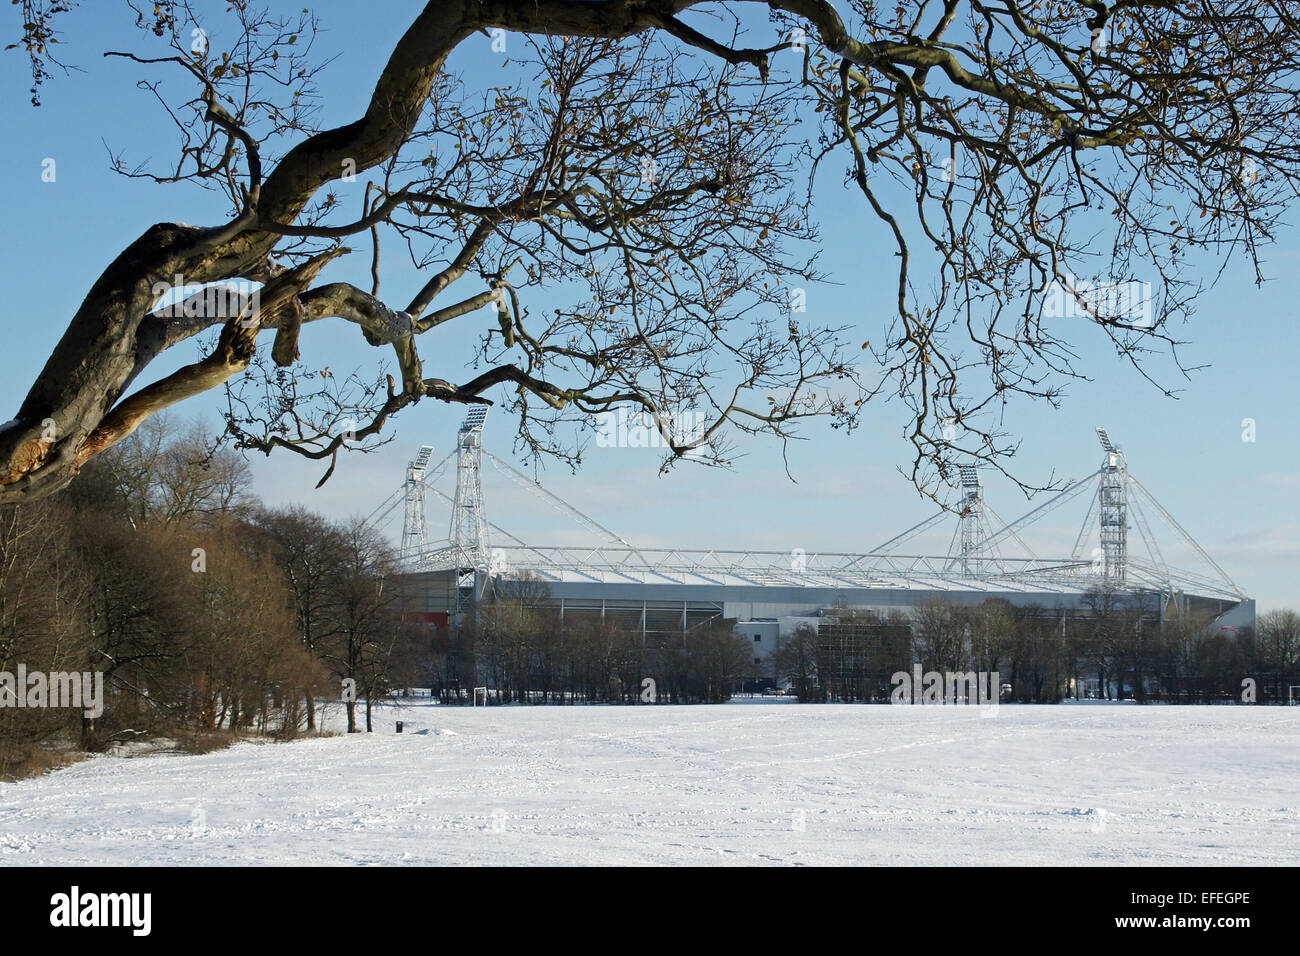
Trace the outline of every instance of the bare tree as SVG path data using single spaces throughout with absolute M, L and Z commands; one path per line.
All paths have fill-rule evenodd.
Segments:
M 1221 255 L 1255 257 L 1280 224 L 1298 176 L 1297 21 L 1282 0 L 1079 0 L 1065 3 L 832 0 L 495 0 L 428 3 L 389 53 L 364 114 L 329 129 L 319 125 L 313 16 L 278 17 L 243 2 L 228 5 L 224 47 L 191 42 L 200 15 L 186 2 L 166 0 L 134 15 L 157 54 L 107 51 L 139 64 L 141 81 L 174 120 L 180 147 L 165 170 L 113 157 L 123 175 L 210 187 L 230 200 L 230 219 L 212 227 L 160 222 L 129 243 L 89 290 L 13 420 L 0 431 L 0 501 L 53 491 L 160 410 L 253 370 L 230 389 L 227 430 L 245 449 L 288 449 L 332 463 L 342 449 L 377 441 L 390 416 L 419 401 L 486 402 L 503 385 L 528 450 L 580 458 L 554 425 L 626 404 L 651 412 L 674 456 L 727 461 L 722 425 L 786 437 L 800 417 L 825 414 L 850 427 L 869 396 L 893 392 L 911 409 L 912 481 L 933 496 L 957 457 L 1002 465 L 1015 448 L 996 429 L 1003 404 L 1019 395 L 1055 403 L 1074 369 L 1071 332 L 1088 323 L 1141 369 L 1150 350 L 1168 349 L 1180 375 L 1175 335 Z M 808 172 L 840 169 L 893 250 L 892 329 L 849 343 L 843 330 L 800 310 L 790 292 L 815 279 Z M 366 344 L 391 346 L 398 376 L 309 377 L 297 364 L 301 325 L 329 318 L 357 324 Z M 478 374 L 425 370 L 419 337 L 486 307 L 496 315 L 483 334 Z M 512 31 L 514 76 L 500 87 L 476 94 L 445 68 L 450 52 L 492 30 Z M 56 27 L 79 22 L 59 4 L 25 0 L 20 36 L 37 86 L 49 70 Z M 390 303 L 381 293 L 386 248 L 403 247 L 429 278 L 409 303 Z M 370 285 L 316 280 L 356 236 L 370 246 Z M 200 360 L 143 385 L 153 359 L 210 329 L 214 336 Z M 159 278 L 179 275 L 189 289 L 240 280 L 255 287 L 208 309 L 211 296 L 158 291 Z M 859 340 L 878 366 L 862 389 L 843 347 Z M 577 283 L 570 305 L 545 315 L 534 306 L 545 289 Z M 707 416 L 700 430 L 676 428 L 673 411 L 684 405 Z M 176 99 L 160 85 L 168 70 L 193 85 Z M 355 174 L 367 180 L 346 199 L 341 184 Z M 262 331 L 275 333 L 269 355 L 256 349 Z
M 87 465 L 91 488 L 77 496 L 86 504 L 109 505 L 126 517 L 135 528 L 152 521 L 164 525 L 193 519 L 204 523 L 249 515 L 252 505 L 250 468 L 238 453 L 218 446 L 206 435 L 206 430 L 199 421 L 183 425 L 165 413 L 146 420 L 139 429 Z
M 322 645 L 321 656 L 338 678 L 355 681 L 355 690 L 365 702 L 366 731 L 371 732 L 373 703 L 386 697 L 389 691 L 386 679 L 389 655 L 399 635 L 402 594 L 396 578 L 396 558 L 390 546 L 358 518 L 341 527 L 342 555 L 328 582 L 333 637 Z M 356 733 L 356 698 L 344 700 L 348 733 Z
M 1147 696 L 1147 679 L 1152 676 L 1155 663 L 1155 649 L 1159 643 L 1161 594 L 1153 592 L 1137 592 L 1131 596 L 1129 605 L 1123 614 L 1117 660 L 1121 666 L 1126 666 L 1130 671 L 1134 701 L 1145 704 Z
M 476 649 L 482 653 L 485 664 L 504 700 L 522 700 L 534 688 L 532 682 L 539 665 L 548 672 L 552 671 L 555 646 L 560 638 L 558 616 L 550 606 L 550 591 L 546 583 L 530 572 L 517 577 L 496 579 L 493 583 L 493 599 L 476 611 Z
M 592 701 L 619 700 L 622 690 L 619 675 L 629 669 L 628 662 L 639 660 L 642 653 L 639 634 L 633 634 L 616 617 L 570 618 L 565 620 L 566 645 L 574 658 L 575 688 L 586 699 Z
M 775 666 L 780 676 L 788 680 L 800 702 L 823 701 L 826 695 L 818 691 L 819 679 L 816 665 L 818 642 L 816 630 L 807 624 L 800 624 L 793 633 L 780 643 L 775 655 Z
M 191 533 L 193 542 L 201 542 L 205 553 L 205 572 L 189 574 L 186 592 L 192 607 L 192 626 L 181 643 L 188 670 L 179 675 L 185 687 L 203 688 L 200 729 L 220 728 L 225 722 L 232 732 L 256 721 L 258 732 L 265 732 L 271 720 L 271 700 L 296 722 L 296 707 L 283 705 L 298 694 L 297 680 L 311 681 L 312 661 L 298 639 L 293 612 L 287 603 L 282 573 L 268 549 L 242 525 L 229 522 L 222 526 Z
M 1123 675 L 1118 666 L 1121 656 L 1124 629 L 1127 623 L 1123 593 L 1109 583 L 1089 588 L 1083 596 L 1083 604 L 1090 612 L 1089 617 L 1078 623 L 1083 632 L 1082 646 L 1089 660 L 1096 669 L 1099 697 L 1112 698 L 1112 678 L 1116 681 L 1116 697 L 1123 699 Z
M 913 645 L 917 660 L 928 670 L 945 671 L 959 670 L 969 659 L 970 650 L 965 609 L 950 603 L 937 595 L 913 610 L 911 620 L 914 638 Z
M 1010 679 L 1014 699 L 1021 702 L 1056 703 L 1062 699 L 1068 685 L 1068 675 L 1072 673 L 1077 651 L 1068 641 L 1065 624 L 1067 613 L 1063 608 L 1048 608 L 1038 605 L 1015 606 L 1011 612 L 1016 625 Z
M 734 621 L 719 618 L 691 629 L 687 634 L 685 654 L 689 663 L 685 690 L 688 702 L 718 703 L 728 700 L 735 689 L 759 675 L 760 671 L 752 655 L 752 646 L 745 637 L 734 632 Z
M 1193 702 L 1207 671 L 1207 641 L 1211 635 L 1212 613 L 1174 605 L 1167 612 L 1162 631 L 1162 639 L 1166 664 L 1165 673 L 1165 684 L 1176 702 Z
M 0 671 L 13 675 L 21 663 L 33 671 L 93 671 L 97 665 L 77 614 L 86 598 L 88 580 L 73 557 L 70 542 L 69 508 L 61 501 L 44 501 L 17 508 L 0 509 Z M 80 720 L 84 738 L 93 737 L 93 723 L 86 727 L 81 713 L 61 708 L 21 708 L 0 706 L 0 780 L 21 771 L 40 743 L 62 735 L 70 736 Z
M 1261 615 L 1257 624 L 1258 638 L 1263 662 L 1273 678 L 1276 690 L 1276 699 L 1284 701 L 1289 699 L 1289 686 L 1300 672 L 1300 615 L 1290 609 L 1278 609 Z
M 256 524 L 270 540 L 292 601 L 302 646 L 314 659 L 320 659 L 338 632 L 342 620 L 334 613 L 337 597 L 332 588 L 342 569 L 347 552 L 345 535 L 331 522 L 302 508 L 263 511 L 256 517 Z M 306 728 L 316 730 L 316 705 L 313 687 L 309 684 L 301 689 L 306 701 Z

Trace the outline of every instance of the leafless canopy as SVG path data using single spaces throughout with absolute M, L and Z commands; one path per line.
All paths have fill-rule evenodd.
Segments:
M 366 113 L 343 126 L 323 127 L 329 107 L 315 96 L 312 15 L 286 19 L 234 1 L 219 32 L 183 2 L 143 6 L 137 19 L 158 52 L 108 51 L 140 63 L 141 83 L 176 124 L 181 146 L 168 169 L 142 168 L 114 155 L 119 173 L 218 189 L 231 201 L 230 221 L 208 228 L 158 223 L 129 245 L 93 285 L 13 422 L 0 432 L 0 501 L 63 488 L 82 464 L 167 406 L 218 385 L 228 388 L 228 433 L 245 448 L 292 451 L 333 462 L 342 448 L 378 440 L 391 416 L 421 399 L 481 404 L 503 385 L 529 451 L 578 459 L 559 424 L 625 405 L 650 414 L 674 456 L 726 461 L 722 426 L 787 438 L 798 419 L 823 414 L 850 428 L 871 396 L 893 395 L 911 410 L 912 481 L 935 496 L 957 460 L 1002 464 L 1014 449 L 998 429 L 1003 406 L 1017 395 L 1055 403 L 1076 369 L 1069 338 L 1099 328 L 1139 371 L 1151 350 L 1168 351 L 1180 376 L 1175 328 L 1229 252 L 1254 257 L 1275 231 L 1297 181 L 1296 70 L 1300 31 L 1286 3 L 1152 0 L 1035 2 L 964 0 L 779 0 L 701 4 L 688 0 L 434 0 L 415 18 L 381 70 Z M 812 178 L 819 172 L 844 179 L 863 211 L 862 257 L 885 262 L 896 277 L 851 327 L 837 327 L 798 305 L 803 287 L 817 280 Z M 309 378 L 298 361 L 301 325 L 328 318 L 356 323 L 366 344 L 394 350 L 396 377 Z M 488 42 L 508 30 L 518 83 L 471 90 L 445 63 L 459 44 Z M 475 375 L 426 366 L 419 347 L 433 328 L 479 322 L 488 314 Z M 207 331 L 213 337 L 200 360 L 156 382 L 136 384 L 157 355 Z M 189 288 L 243 280 L 256 290 L 214 309 L 207 293 L 176 304 L 157 287 L 179 274 Z M 380 284 L 395 252 L 428 276 L 411 302 L 387 300 Z M 325 266 L 354 250 L 369 259 L 369 285 L 318 280 Z M 52 32 L 49 4 L 31 3 L 40 43 L 24 32 L 35 73 Z M 170 103 L 156 81 L 167 70 L 189 75 L 194 99 Z M 683 434 L 673 413 L 689 409 L 707 421 Z

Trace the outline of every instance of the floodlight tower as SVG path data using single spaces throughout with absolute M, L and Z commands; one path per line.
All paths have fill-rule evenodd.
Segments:
M 1127 471 L 1123 451 L 1112 443 L 1105 428 L 1097 426 L 1096 433 L 1107 456 L 1101 473 L 1097 503 L 1104 578 L 1109 584 L 1120 585 L 1125 583 L 1127 559 Z
M 456 485 L 452 508 L 449 541 L 455 559 L 456 575 L 456 596 L 455 623 L 457 630 L 476 600 L 477 573 L 488 569 L 487 546 L 481 475 L 482 451 L 482 433 L 487 411 L 486 407 L 476 406 L 470 410 L 458 433 Z
M 985 536 L 983 513 L 984 509 L 982 489 L 976 467 L 968 465 L 959 465 L 958 469 L 962 485 L 963 495 L 961 518 L 961 539 L 960 550 L 963 574 L 972 574 L 972 563 L 980 554 Z
M 415 457 L 408 465 L 404 489 L 405 508 L 401 552 L 401 558 L 406 563 L 411 564 L 427 547 L 426 504 L 424 478 L 434 447 L 426 445 L 420 447 Z

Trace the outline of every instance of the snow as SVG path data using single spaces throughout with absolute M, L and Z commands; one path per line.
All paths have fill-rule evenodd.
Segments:
M 34 780 L 0 785 L 0 864 L 753 864 L 1295 864 L 1300 861 L 1300 709 L 1254 707 L 1002 706 L 993 719 L 981 719 L 975 707 L 806 705 L 770 699 L 716 706 L 440 707 L 425 703 L 380 711 L 377 734 L 315 738 L 289 743 L 249 742 L 205 755 L 99 756 Z

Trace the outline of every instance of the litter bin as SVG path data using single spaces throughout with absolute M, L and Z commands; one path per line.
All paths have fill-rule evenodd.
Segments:
M 396 721 L 396 733 L 401 734 L 403 731 L 403 721 Z

